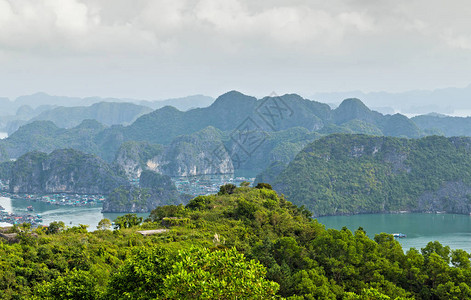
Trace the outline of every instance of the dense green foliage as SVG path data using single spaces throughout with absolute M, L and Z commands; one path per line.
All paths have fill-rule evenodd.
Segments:
M 471 210 L 471 140 L 467 138 L 449 138 L 433 136 L 416 140 L 387 137 L 374 137 L 362 135 L 343 135 L 339 134 L 323 138 L 307 146 L 273 182 L 276 190 L 285 194 L 289 200 L 298 205 L 304 205 L 316 215 L 324 215 L 397 211 L 443 211 L 468 214 Z
M 249 298 L 264 299 L 275 295 L 297 299 L 463 299 L 471 297 L 471 267 L 469 254 L 461 250 L 452 250 L 435 242 L 420 250 L 412 249 L 405 254 L 400 245 L 390 234 L 378 234 L 374 240 L 369 239 L 361 228 L 353 232 L 345 228 L 341 230 L 326 229 L 315 220 L 307 217 L 305 211 L 278 196 L 274 190 L 240 187 L 230 194 L 197 197 L 186 206 L 159 206 L 145 223 L 114 231 L 104 230 L 89 232 L 83 227 L 66 228 L 47 235 L 43 229 L 34 230 L 36 235 L 31 235 L 26 227 L 18 234 L 17 243 L 0 242 L 0 299 L 32 298 L 37 299 L 219 299 Z M 135 230 L 165 228 L 160 223 L 166 219 L 187 220 L 156 235 L 144 236 Z M 132 221 L 133 215 L 124 217 Z
M 120 216 L 114 221 L 115 225 L 115 229 L 121 229 L 130 228 L 141 224 L 143 219 L 142 217 L 137 217 L 137 215 L 135 214 L 126 214 L 122 216 Z
M 232 194 L 234 193 L 236 189 L 236 185 L 232 184 L 228 184 L 221 186 L 218 194 L 221 195 L 228 194 Z

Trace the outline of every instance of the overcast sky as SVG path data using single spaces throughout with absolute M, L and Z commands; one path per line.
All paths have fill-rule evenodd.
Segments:
M 471 6 L 468 1 L 398 0 L 391 1 L 369 0 L 342 1 L 266 0 L 256 1 L 234 0 L 0 0 L 0 96 L 14 97 L 41 91 L 56 95 L 125 97 L 147 99 L 158 99 L 196 94 L 215 96 L 234 89 L 256 96 L 266 95 L 274 91 L 279 94 L 293 92 L 308 95 L 324 91 L 401 91 L 413 89 L 431 89 L 451 86 L 462 87 L 471 83 Z

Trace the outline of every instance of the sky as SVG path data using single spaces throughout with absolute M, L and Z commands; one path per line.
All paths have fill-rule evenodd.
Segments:
M 0 0 L 0 95 L 12 98 L 41 91 L 54 95 L 119 97 L 155 100 L 203 93 L 215 97 L 229 90 L 236 90 L 259 97 L 273 93 L 298 93 L 302 95 L 311 95 L 317 92 L 347 91 L 351 90 L 396 92 L 417 89 L 433 89 L 447 87 L 463 87 L 471 84 L 471 5 L 465 0 L 446 1 L 422 0 L 393 1 L 371 0 L 320 1 L 312 0 L 258 0 L 16 0 Z

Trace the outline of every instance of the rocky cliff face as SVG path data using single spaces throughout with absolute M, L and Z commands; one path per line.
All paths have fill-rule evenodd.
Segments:
M 159 174 L 145 169 L 141 174 L 139 180 L 140 184 L 140 188 L 135 187 L 127 188 L 117 188 L 108 196 L 103 205 L 103 212 L 129 212 L 140 213 L 149 212 L 158 206 L 169 205 L 186 204 L 192 196 L 187 195 L 183 195 L 178 192 L 174 184 L 171 180 L 169 176 Z
M 125 186 L 129 184 L 124 177 L 116 173 L 107 163 L 95 156 L 83 153 L 76 150 L 68 149 L 57 150 L 48 155 L 40 152 L 34 152 L 28 153 L 20 157 L 14 164 L 11 170 L 10 187 L 10 192 L 15 193 L 36 193 L 40 194 L 49 193 L 68 193 L 91 194 L 107 194 L 117 187 L 123 185 Z
M 161 145 L 154 144 L 150 144 L 146 142 L 126 142 L 121 145 L 118 151 L 114 162 L 125 172 L 126 176 L 130 179 L 136 179 L 140 177 L 142 171 L 147 168 L 147 162 L 157 156 L 162 154 L 163 148 Z
M 182 136 L 174 140 L 164 151 L 162 155 L 155 157 L 147 162 L 147 167 L 151 170 L 170 176 L 191 176 L 211 174 L 226 174 L 235 172 L 232 161 L 228 153 L 221 140 L 222 133 L 213 127 L 208 127 L 194 134 L 187 136 Z
M 154 145 L 143 142 L 129 142 L 122 145 L 117 154 L 115 161 L 126 173 L 129 178 L 138 178 L 143 170 L 151 170 L 169 176 L 193 176 L 211 174 L 227 174 L 235 172 L 232 161 L 222 142 L 222 133 L 211 126 L 191 135 L 177 137 L 170 145 L 163 147 L 159 145 Z
M 234 168 L 230 157 L 221 141 L 222 133 L 211 126 L 191 135 L 178 137 L 169 145 L 164 147 L 160 145 L 143 142 L 127 142 L 122 145 L 118 151 L 116 156 L 115 161 L 124 171 L 129 178 L 138 178 L 143 170 L 151 170 L 169 176 L 193 176 L 211 174 L 228 174 L 234 172 Z

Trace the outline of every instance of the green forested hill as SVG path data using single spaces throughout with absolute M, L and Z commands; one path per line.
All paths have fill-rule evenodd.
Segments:
M 99 145 L 95 140 L 97 134 L 103 131 L 105 127 L 101 124 L 94 120 L 84 120 L 79 126 L 69 129 L 58 128 L 52 121 L 37 121 L 23 126 L 6 139 L 0 140 L 0 145 L 7 154 L 7 158 L 17 158 L 26 153 L 35 150 L 43 152 L 51 152 L 57 149 L 70 148 L 79 149 L 88 153 L 99 155 L 101 151 Z
M 435 132 L 446 136 L 469 136 L 471 131 L 471 117 L 453 117 L 444 115 L 434 114 L 430 114 L 424 115 L 417 116 L 411 119 L 418 127 L 425 131 Z
M 442 211 L 467 214 L 471 212 L 471 138 L 449 138 L 434 136 L 418 139 L 408 139 L 359 135 L 336 134 L 322 138 L 306 146 L 280 175 L 272 182 L 276 190 L 285 194 L 289 200 L 298 205 L 303 205 L 317 215 L 325 215 L 403 211 L 431 212 Z
M 295 206 L 268 188 L 236 187 L 229 185 L 222 188 L 219 195 L 197 197 L 184 206 L 166 206 L 155 209 L 143 225 L 138 227 L 140 220 L 134 215 L 126 215 L 115 219 L 115 231 L 110 231 L 110 221 L 102 220 L 96 232 L 87 232 L 86 226 L 67 228 L 60 222 L 32 231 L 26 226 L 11 230 L 17 232 L 0 239 L 0 299 L 240 299 L 268 299 L 284 297 L 291 299 L 466 299 L 471 297 L 471 270 L 469 256 L 464 250 L 451 250 L 435 241 L 420 250 L 412 249 L 406 253 L 390 234 L 378 234 L 374 240 L 369 239 L 361 228 L 353 232 L 345 228 L 339 231 L 331 229 L 327 230 L 315 220 L 308 217 L 308 212 Z M 157 228 L 166 229 L 155 235 L 143 236 L 136 231 Z

